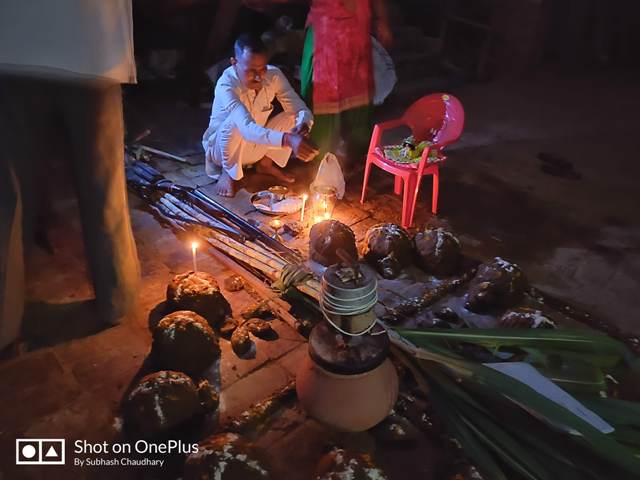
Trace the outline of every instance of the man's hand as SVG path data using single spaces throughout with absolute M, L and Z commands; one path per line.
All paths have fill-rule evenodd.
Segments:
M 285 133 L 283 139 L 283 145 L 292 148 L 294 155 L 301 160 L 305 162 L 308 162 L 312 160 L 318 155 L 319 151 L 317 147 L 309 140 L 300 134 L 292 133 Z
M 304 123 L 302 123 L 291 130 L 291 133 L 297 135 L 301 135 L 305 137 L 308 137 L 310 133 L 310 130 L 308 125 Z

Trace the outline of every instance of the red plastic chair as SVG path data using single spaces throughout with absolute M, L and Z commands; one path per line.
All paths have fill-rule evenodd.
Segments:
M 421 180 L 424 175 L 433 175 L 432 213 L 436 214 L 437 210 L 439 183 L 439 166 L 447 157 L 442 153 L 444 148 L 457 140 L 461 135 L 464 124 L 464 110 L 460 101 L 452 95 L 441 93 L 436 93 L 421 98 L 411 105 L 401 118 L 377 124 L 374 127 L 367 156 L 361 199 L 363 204 L 372 164 L 395 175 L 394 192 L 399 195 L 403 192 L 402 227 L 407 228 L 412 225 Z M 386 157 L 381 142 L 383 132 L 402 126 L 409 126 L 416 142 L 430 140 L 434 144 L 425 149 L 419 162 L 411 164 L 398 163 Z M 437 149 L 437 161 L 428 162 L 429 154 L 433 149 Z

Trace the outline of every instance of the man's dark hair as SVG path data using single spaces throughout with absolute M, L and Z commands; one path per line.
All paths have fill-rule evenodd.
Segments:
M 267 48 L 263 41 L 259 38 L 261 37 L 251 34 L 241 34 L 237 39 L 234 44 L 234 54 L 237 59 L 242 56 L 245 50 L 247 50 L 254 54 L 267 54 Z

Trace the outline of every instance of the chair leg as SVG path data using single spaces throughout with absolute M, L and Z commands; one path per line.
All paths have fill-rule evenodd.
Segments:
M 411 208 L 409 216 L 409 221 L 408 219 L 409 226 L 413 225 L 414 218 L 420 186 L 421 186 L 422 178 L 417 176 L 412 177 L 414 184 L 413 190 L 413 194 L 411 198 Z
M 363 204 L 365 200 L 366 190 L 369 179 L 371 169 L 372 161 L 371 163 L 367 157 L 367 160 L 364 175 L 360 203 Z
M 438 199 L 439 191 L 439 170 L 440 169 L 436 168 L 433 174 L 433 178 L 432 199 L 432 214 L 435 215 L 437 214 Z
M 402 212 L 402 224 L 403 228 L 410 228 L 412 221 L 412 211 L 415 201 L 415 189 L 417 184 L 415 176 L 411 175 L 412 176 L 404 177 L 404 190 Z
M 402 177 L 397 175 L 395 176 L 394 185 L 394 192 L 397 196 L 402 194 Z

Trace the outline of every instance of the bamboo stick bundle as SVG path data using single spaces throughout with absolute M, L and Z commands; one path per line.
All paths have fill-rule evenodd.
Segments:
M 153 181 L 153 176 L 147 171 L 139 166 L 139 162 L 134 162 L 131 166 L 127 168 L 127 176 L 132 178 L 140 184 L 145 185 L 150 185 Z
M 202 236 L 209 244 L 231 257 L 260 271 L 272 281 L 277 280 L 286 266 L 291 264 L 260 243 L 247 241 L 245 245 L 215 230 L 211 230 Z M 165 193 L 154 203 L 150 204 L 168 223 L 181 231 L 188 231 L 194 223 L 202 223 L 209 227 L 213 226 L 211 220 L 204 212 L 192 207 L 169 193 Z M 305 281 L 295 286 L 301 292 L 317 300 L 320 296 L 320 283 L 314 278 Z
M 234 249 L 230 249 L 222 242 L 213 235 L 205 240 L 212 246 L 226 254 L 250 266 L 259 270 L 271 280 L 275 280 L 279 275 L 280 270 L 264 263 L 249 254 Z
M 258 239 L 254 240 L 256 241 L 251 240 L 247 240 L 247 244 L 268 252 L 271 255 L 283 262 L 284 265 L 290 264 L 292 263 L 291 259 L 287 259 L 278 252 L 271 249 L 268 246 Z
M 152 188 L 156 192 L 160 192 L 171 195 L 173 201 L 181 208 L 187 206 L 186 210 L 195 218 L 202 214 L 210 222 L 218 222 L 226 228 L 219 228 L 223 230 L 239 228 L 242 233 L 256 239 L 256 244 L 265 247 L 269 253 L 277 256 L 287 262 L 299 262 L 303 260 L 298 253 L 286 247 L 277 241 L 224 206 L 215 201 L 199 190 L 177 185 L 163 177 L 161 173 L 149 164 L 142 162 L 133 162 L 127 169 L 127 178 L 129 183 L 136 187 Z M 210 208 L 221 214 L 223 219 L 211 215 L 208 211 Z M 148 200 L 148 192 L 142 192 L 142 197 Z M 182 196 L 186 197 L 190 200 L 182 200 Z M 193 214 L 198 211 L 198 215 Z
M 186 225 L 190 225 L 187 221 L 183 221 L 172 218 L 169 216 L 174 214 L 161 203 L 150 203 L 149 206 L 153 210 L 158 214 L 171 226 L 175 229 L 179 231 L 187 231 Z
M 261 271 L 273 281 L 277 280 L 288 262 L 268 251 L 262 246 L 252 242 L 247 246 L 215 231 L 211 231 L 207 241 L 215 247 L 227 254 Z M 295 286 L 299 291 L 317 300 L 320 298 L 320 283 L 315 279 L 311 279 Z M 173 216 L 185 218 L 187 223 L 189 220 L 189 216 L 177 206 L 168 199 L 166 199 L 166 194 L 158 200 L 166 207 Z
M 198 221 L 203 223 L 208 226 L 214 228 L 221 226 L 221 227 L 228 228 L 228 226 L 221 222 L 216 219 L 212 219 L 198 208 L 187 203 L 179 199 L 173 195 L 169 193 L 165 193 L 164 196 L 168 201 L 188 214 Z
M 282 270 L 286 266 L 286 262 L 268 253 L 260 251 L 250 246 L 246 246 L 230 238 L 216 232 L 212 232 L 209 238 L 215 238 L 220 243 L 244 255 L 250 256 L 269 266 L 278 270 Z
M 271 250 L 263 244 L 249 240 L 247 240 L 246 245 L 254 249 L 263 253 L 273 259 L 274 261 L 279 263 L 284 266 L 291 264 L 291 262 L 281 257 L 278 253 Z
M 320 300 L 320 296 L 321 288 L 320 283 L 317 279 L 313 278 L 295 286 L 299 291 L 313 298 L 318 301 Z
M 186 222 L 193 222 L 196 220 L 173 204 L 163 195 L 158 199 L 157 203 L 161 204 L 172 216 L 177 217 L 182 220 Z
M 222 252 L 258 270 L 271 280 L 278 278 L 281 269 L 267 264 L 252 256 L 250 252 L 237 250 L 220 241 L 225 235 L 214 233 L 215 234 L 204 238 L 205 241 Z M 184 231 L 188 231 L 190 224 L 188 220 L 182 221 L 168 217 L 167 214 L 175 216 L 181 216 L 179 210 L 169 202 L 161 202 L 158 204 L 151 204 L 151 208 L 157 211 L 171 225 L 178 230 Z
M 281 269 L 288 265 L 286 261 L 261 245 L 254 242 L 245 242 L 245 245 L 217 231 L 210 232 L 217 240 L 238 251 L 245 254 L 255 255 L 258 260 L 271 267 Z M 197 207 L 193 207 L 182 201 L 170 194 L 166 194 L 162 197 L 171 204 L 172 212 L 176 209 L 181 210 L 198 221 L 203 223 L 211 228 L 217 228 L 216 221 L 212 221 L 204 212 L 198 211 Z

